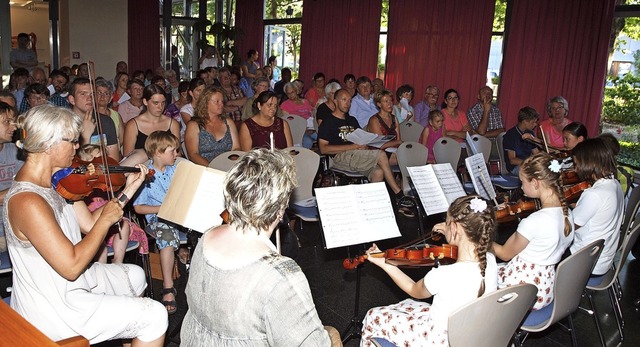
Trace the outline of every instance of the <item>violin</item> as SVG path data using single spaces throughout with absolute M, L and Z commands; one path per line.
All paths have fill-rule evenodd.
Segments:
M 565 195 L 565 199 L 567 203 L 572 203 L 577 201 L 580 197 L 583 191 L 591 187 L 590 183 L 586 181 L 584 181 L 565 189 L 564 193 Z
M 411 242 L 408 246 L 404 245 L 381 252 L 377 253 L 370 253 L 374 257 L 382 257 L 386 258 L 386 263 L 397 266 L 406 267 L 423 267 L 444 265 L 456 263 L 458 250 L 457 246 L 446 244 L 439 246 L 431 245 L 424 242 L 430 238 L 435 240 L 433 231 L 427 238 L 423 238 L 416 242 Z M 346 270 L 350 270 L 354 269 L 365 261 L 369 256 L 365 254 L 354 258 L 348 258 L 343 261 L 343 266 Z
M 580 182 L 580 180 L 577 174 L 574 170 L 564 170 L 566 171 L 562 171 L 561 176 L 563 185 L 571 185 L 576 184 Z
M 529 214 L 541 208 L 539 199 L 533 199 L 524 201 L 521 200 L 516 203 L 503 205 L 498 207 L 495 212 L 495 217 L 497 222 L 504 222 L 508 217 L 517 215 L 522 216 L 525 214 Z
M 140 168 L 119 166 L 117 161 L 107 156 L 107 165 L 104 164 L 102 157 L 98 157 L 89 162 L 82 160 L 76 156 L 72 161 L 71 166 L 58 171 L 52 176 L 52 187 L 64 198 L 69 201 L 78 201 L 89 195 L 95 189 L 106 191 L 110 189 L 116 191 L 120 189 L 125 185 L 126 181 L 124 173 L 136 172 L 140 172 Z M 152 177 L 155 173 L 153 169 L 148 171 L 147 178 Z

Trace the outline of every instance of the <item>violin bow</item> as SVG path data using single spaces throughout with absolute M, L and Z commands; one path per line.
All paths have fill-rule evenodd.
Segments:
M 97 102 L 96 98 L 95 71 L 94 62 L 89 60 L 87 63 L 88 71 L 92 102 L 92 115 L 96 122 L 96 126 L 98 130 L 98 135 L 100 143 L 100 151 L 103 164 L 103 169 L 106 174 L 106 180 L 108 188 L 107 190 L 108 200 L 111 200 L 115 198 L 115 194 L 109 170 L 107 149 L 106 136 L 104 136 L 101 118 L 98 112 Z M 118 228 L 118 236 L 122 239 L 122 233 L 121 224 L 117 222 Z
M 549 147 L 547 142 L 544 130 L 541 128 L 540 128 L 544 145 L 547 153 L 551 153 L 549 151 Z
M 279 254 L 281 255 L 281 237 L 280 228 L 277 228 L 276 233 L 276 245 L 278 253 Z M 273 132 L 270 132 L 270 149 L 272 153 L 274 150 L 274 136 Z

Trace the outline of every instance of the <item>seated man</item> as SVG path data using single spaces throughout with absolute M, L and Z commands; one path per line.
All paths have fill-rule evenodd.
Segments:
M 61 107 L 70 108 L 71 106 L 68 100 L 69 93 L 67 91 L 67 85 L 69 81 L 69 76 L 65 72 L 56 69 L 51 72 L 48 81 L 48 87 L 50 94 L 49 102 L 57 106 Z
M 490 138 L 494 138 L 501 133 L 505 131 L 501 111 L 492 103 L 493 95 L 493 91 L 490 87 L 486 86 L 480 89 L 477 96 L 478 102 L 468 110 L 467 115 L 469 123 L 474 131 L 480 135 Z
M 18 151 L 16 146 L 11 142 L 13 134 L 15 130 L 15 110 L 13 106 L 7 103 L 0 101 L 0 169 L 3 174 L 0 177 L 0 213 L 3 213 L 4 202 L 4 198 L 12 183 L 15 175 L 25 162 L 18 159 Z M 5 252 L 7 249 L 4 231 L 4 224 L 0 222 L 0 252 Z
M 357 95 L 353 96 L 353 102 L 349 110 L 349 114 L 356 118 L 361 128 L 365 128 L 367 125 L 370 117 L 377 113 L 378 109 L 375 103 L 371 92 L 372 88 L 370 79 L 366 76 L 362 76 L 356 80 Z
M 534 137 L 533 130 L 537 125 L 539 115 L 535 109 L 527 106 L 521 109 L 518 114 L 518 124 L 507 131 L 503 139 L 503 144 L 505 159 L 505 163 L 508 171 L 514 175 L 518 176 L 521 163 L 531 155 L 537 153 L 539 150 L 533 142 L 529 141 Z
M 330 117 L 326 117 L 320 126 L 318 132 L 320 153 L 333 156 L 334 168 L 357 172 L 368 177 L 370 182 L 380 182 L 384 180 L 398 197 L 402 196 L 402 190 L 396 182 L 392 172 L 385 152 L 377 149 L 370 149 L 365 145 L 358 145 L 346 140 L 347 135 L 359 127 L 357 120 L 348 114 L 351 103 L 351 96 L 347 89 L 340 89 L 335 93 L 336 109 Z

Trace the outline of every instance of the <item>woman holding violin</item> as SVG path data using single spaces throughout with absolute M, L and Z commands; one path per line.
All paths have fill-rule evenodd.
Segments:
M 492 254 L 488 252 L 495 235 L 496 224 L 492 207 L 488 207 L 487 202 L 477 196 L 465 196 L 455 200 L 449 208 L 446 222 L 434 225 L 434 231 L 444 234 L 448 242 L 458 247 L 458 257 L 456 262 L 450 265 L 444 265 L 430 270 L 424 278 L 416 282 L 396 267 L 387 263 L 384 259 L 371 256 L 380 250 L 375 245 L 368 250 L 368 260 L 382 268 L 399 287 L 414 298 L 425 299 L 434 296 L 432 305 L 410 299 L 405 300 L 397 304 L 370 309 L 363 322 L 361 346 L 371 346 L 371 337 L 383 337 L 398 346 L 414 346 L 432 344 L 448 345 L 447 326 L 449 314 L 460 307 L 482 295 L 496 290 L 496 262 Z
M 139 298 L 146 286 L 144 272 L 137 266 L 129 264 L 112 264 L 90 263 L 112 225 L 119 222 L 123 214 L 122 207 L 141 185 L 147 170 L 139 165 L 140 172 L 128 175 L 126 185 L 121 195 L 93 213 L 81 201 L 68 205 L 62 196 L 52 189 L 52 175 L 63 168 L 70 166 L 75 155 L 82 126 L 82 119 L 69 110 L 48 105 L 44 105 L 30 110 L 19 126 L 22 138 L 19 144 L 27 153 L 26 162 L 17 175 L 6 197 L 4 214 L 8 246 L 13 265 L 13 288 L 11 306 L 51 339 L 58 340 L 78 335 L 84 336 L 92 344 L 116 338 L 133 338 L 133 345 L 162 346 L 167 325 L 167 312 L 161 304 L 149 298 Z M 81 232 L 87 234 L 82 239 Z
M 493 242 L 493 251 L 496 257 L 509 262 L 498 268 L 498 288 L 524 283 L 535 284 L 538 289 L 537 300 L 533 307 L 535 311 L 548 305 L 554 299 L 553 287 L 555 275 L 555 266 L 560 260 L 563 254 L 573 240 L 573 222 L 566 203 L 562 186 L 560 163 L 549 154 L 542 152 L 525 159 L 520 168 L 519 177 L 522 183 L 522 189 L 527 197 L 540 199 L 542 208 L 521 221 L 516 232 L 502 245 Z

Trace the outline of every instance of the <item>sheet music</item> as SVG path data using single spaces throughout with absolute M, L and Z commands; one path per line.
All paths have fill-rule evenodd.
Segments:
M 482 153 L 478 153 L 465 159 L 465 164 L 470 175 L 476 193 L 485 199 L 490 200 L 494 199 L 496 196 L 495 190 L 491 182 L 490 177 Z
M 378 135 L 373 133 L 367 132 L 359 128 L 352 132 L 347 135 L 347 140 L 353 143 L 361 145 L 367 145 L 379 148 L 387 142 L 395 138 L 395 136 L 391 135 Z
M 466 195 L 455 173 L 449 164 L 435 164 L 412 167 L 407 168 L 412 181 L 427 215 L 446 212 L 451 202 L 457 198 Z
M 322 188 L 316 188 L 315 192 L 327 249 L 364 243 L 401 236 L 395 218 L 388 192 L 383 182 L 364 184 Z
M 211 228 L 222 224 L 222 218 L 220 215 L 225 209 L 225 204 L 223 194 L 223 183 L 226 173 L 222 171 L 212 169 L 203 172 L 198 185 L 197 192 L 194 196 L 189 209 L 184 226 L 202 233 Z

